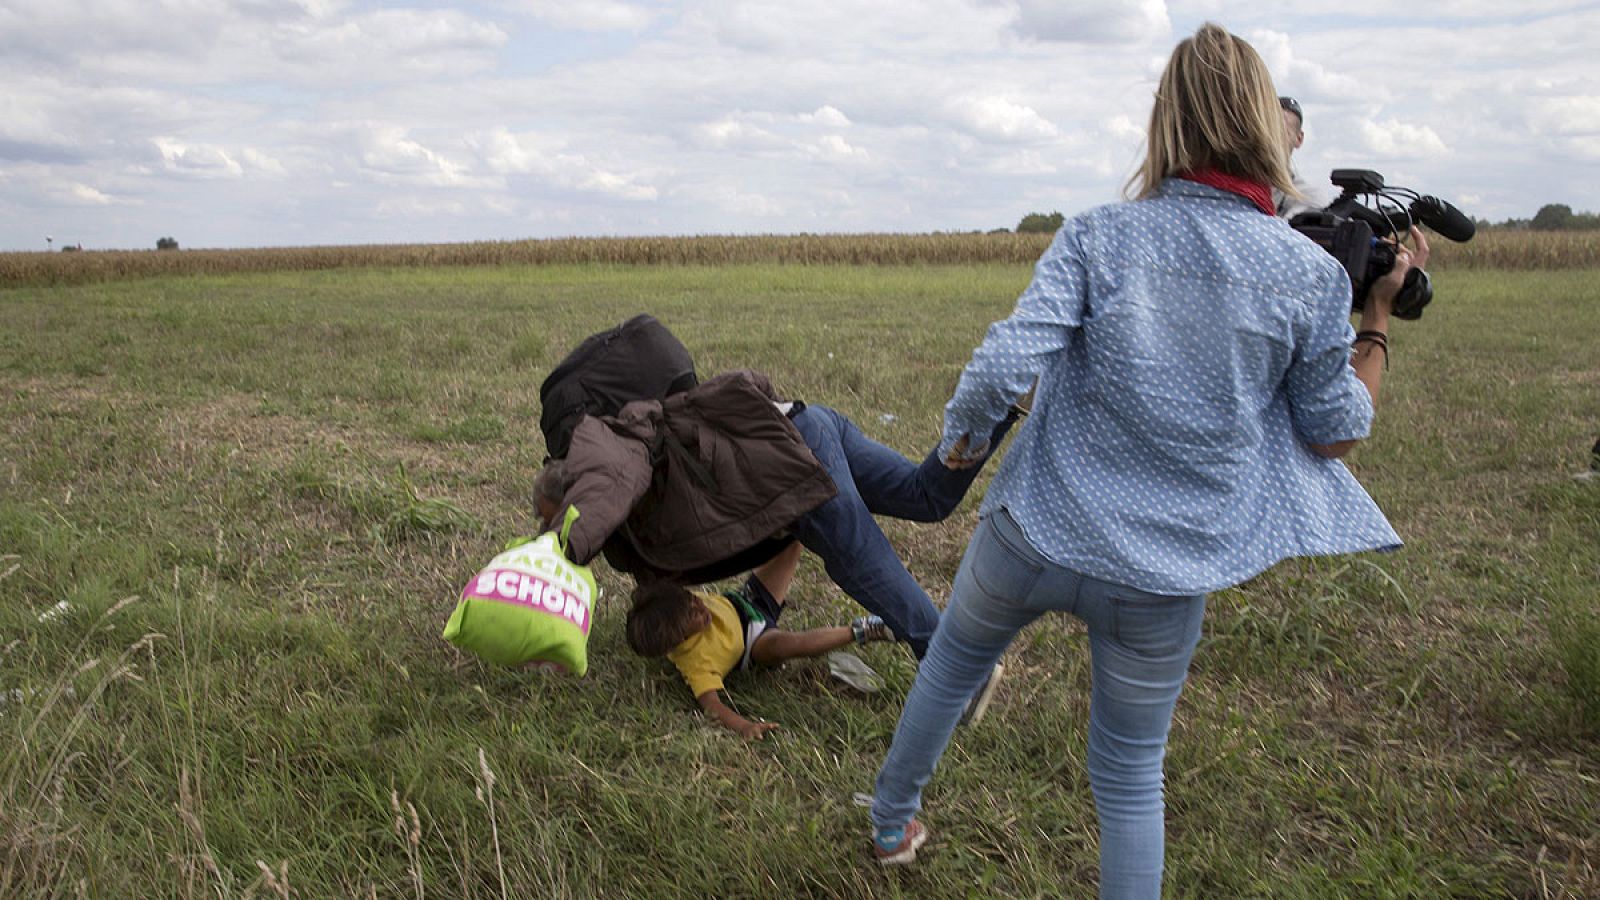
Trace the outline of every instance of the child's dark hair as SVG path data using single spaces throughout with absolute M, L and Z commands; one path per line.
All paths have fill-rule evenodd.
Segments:
M 639 655 L 650 658 L 663 656 L 702 628 L 704 606 L 686 587 L 670 580 L 651 580 L 640 583 L 632 593 L 632 605 L 626 620 L 626 636 L 630 648 Z

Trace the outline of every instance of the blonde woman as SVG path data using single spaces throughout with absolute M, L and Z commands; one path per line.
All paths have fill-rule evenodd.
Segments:
M 1400 539 L 1338 458 L 1368 434 L 1387 352 L 1385 333 L 1393 298 L 1407 269 L 1427 260 L 1421 235 L 1371 293 L 1357 334 L 1350 326 L 1351 285 L 1338 262 L 1273 215 L 1272 190 L 1293 194 L 1276 92 L 1259 55 L 1244 41 L 1209 23 L 1175 49 L 1161 79 L 1150 119 L 1146 160 L 1129 185 L 1133 200 L 1089 211 L 1064 223 L 1010 317 L 992 325 L 946 407 L 942 451 L 959 464 L 959 440 L 985 434 L 1038 379 L 1033 409 L 986 495 L 979 523 L 875 784 L 873 852 L 884 863 L 910 862 L 930 832 L 917 818 L 921 794 L 966 702 L 1020 628 L 1050 610 L 1073 614 L 1088 628 L 1092 678 L 1087 765 L 1100 825 L 1101 896 L 1159 897 L 1164 855 L 1163 757 L 1172 716 L 1200 631 L 1206 593 L 1240 583 L 1287 557 L 1395 548 Z

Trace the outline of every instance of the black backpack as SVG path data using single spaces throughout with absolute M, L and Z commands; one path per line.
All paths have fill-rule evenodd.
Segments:
M 695 387 L 699 383 L 689 351 L 665 326 L 649 314 L 640 314 L 609 330 L 588 337 L 551 372 L 541 386 L 541 426 L 550 460 L 566 458 L 575 428 L 584 414 L 600 416 L 616 414 L 626 403 L 642 399 L 659 399 Z M 760 565 L 780 552 L 793 538 L 787 534 L 776 536 L 735 553 L 727 559 L 694 570 L 670 573 L 657 571 L 643 559 L 625 528 L 619 528 L 602 548 L 611 567 L 643 579 L 668 577 L 685 584 L 702 584 L 725 579 Z
M 642 313 L 609 330 L 589 336 L 553 370 L 540 387 L 541 410 L 540 423 L 549 459 L 563 459 L 567 455 L 574 429 L 583 415 L 605 416 L 617 414 L 625 404 L 637 400 L 660 399 L 698 385 L 692 358 L 684 345 L 654 317 Z

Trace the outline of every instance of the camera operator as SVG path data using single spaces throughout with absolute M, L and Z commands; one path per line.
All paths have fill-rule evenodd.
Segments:
M 1294 187 L 1304 199 L 1298 199 L 1284 191 L 1273 189 L 1273 199 L 1277 216 L 1286 220 L 1302 212 L 1312 211 L 1321 207 L 1320 198 L 1316 194 L 1311 185 L 1302 178 L 1292 165 L 1292 154 L 1304 144 L 1303 113 L 1298 101 L 1288 96 L 1279 96 L 1278 100 L 1283 121 L 1287 151 L 1290 157 L 1290 173 Z
M 1144 160 L 1128 191 L 1133 199 L 1083 212 L 1064 223 L 1009 317 L 990 326 L 945 409 L 943 453 L 959 462 L 1031 387 L 1032 411 L 989 486 L 972 539 L 876 780 L 871 812 L 874 854 L 880 863 L 911 863 L 930 832 L 916 817 L 929 779 L 968 701 L 1019 631 L 1047 611 L 1065 612 L 1084 622 L 1092 674 L 1084 764 L 1099 819 L 1100 897 L 1158 898 L 1164 862 L 1163 762 L 1173 714 L 1200 636 L 1207 593 L 1238 585 L 1286 558 L 1397 548 L 1400 538 L 1339 458 L 1369 433 L 1386 358 L 1389 317 L 1408 271 L 1427 262 L 1427 243 L 1415 229 L 1413 249 L 1396 246 L 1393 269 L 1372 281 L 1357 334 L 1351 329 L 1352 281 L 1336 258 L 1273 218 L 1272 187 L 1294 194 L 1271 75 L 1254 47 L 1210 22 L 1175 48 L 1155 93 Z

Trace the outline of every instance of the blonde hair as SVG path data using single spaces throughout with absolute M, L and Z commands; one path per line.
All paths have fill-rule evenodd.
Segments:
M 1209 21 L 1175 48 L 1162 75 L 1150 117 L 1146 155 L 1139 170 L 1130 179 L 1125 192 L 1141 199 L 1150 196 L 1165 178 L 1186 171 L 1208 168 L 1266 184 L 1297 198 L 1301 196 L 1292 183 L 1283 123 L 1276 92 L 1265 64 L 1250 44 Z

